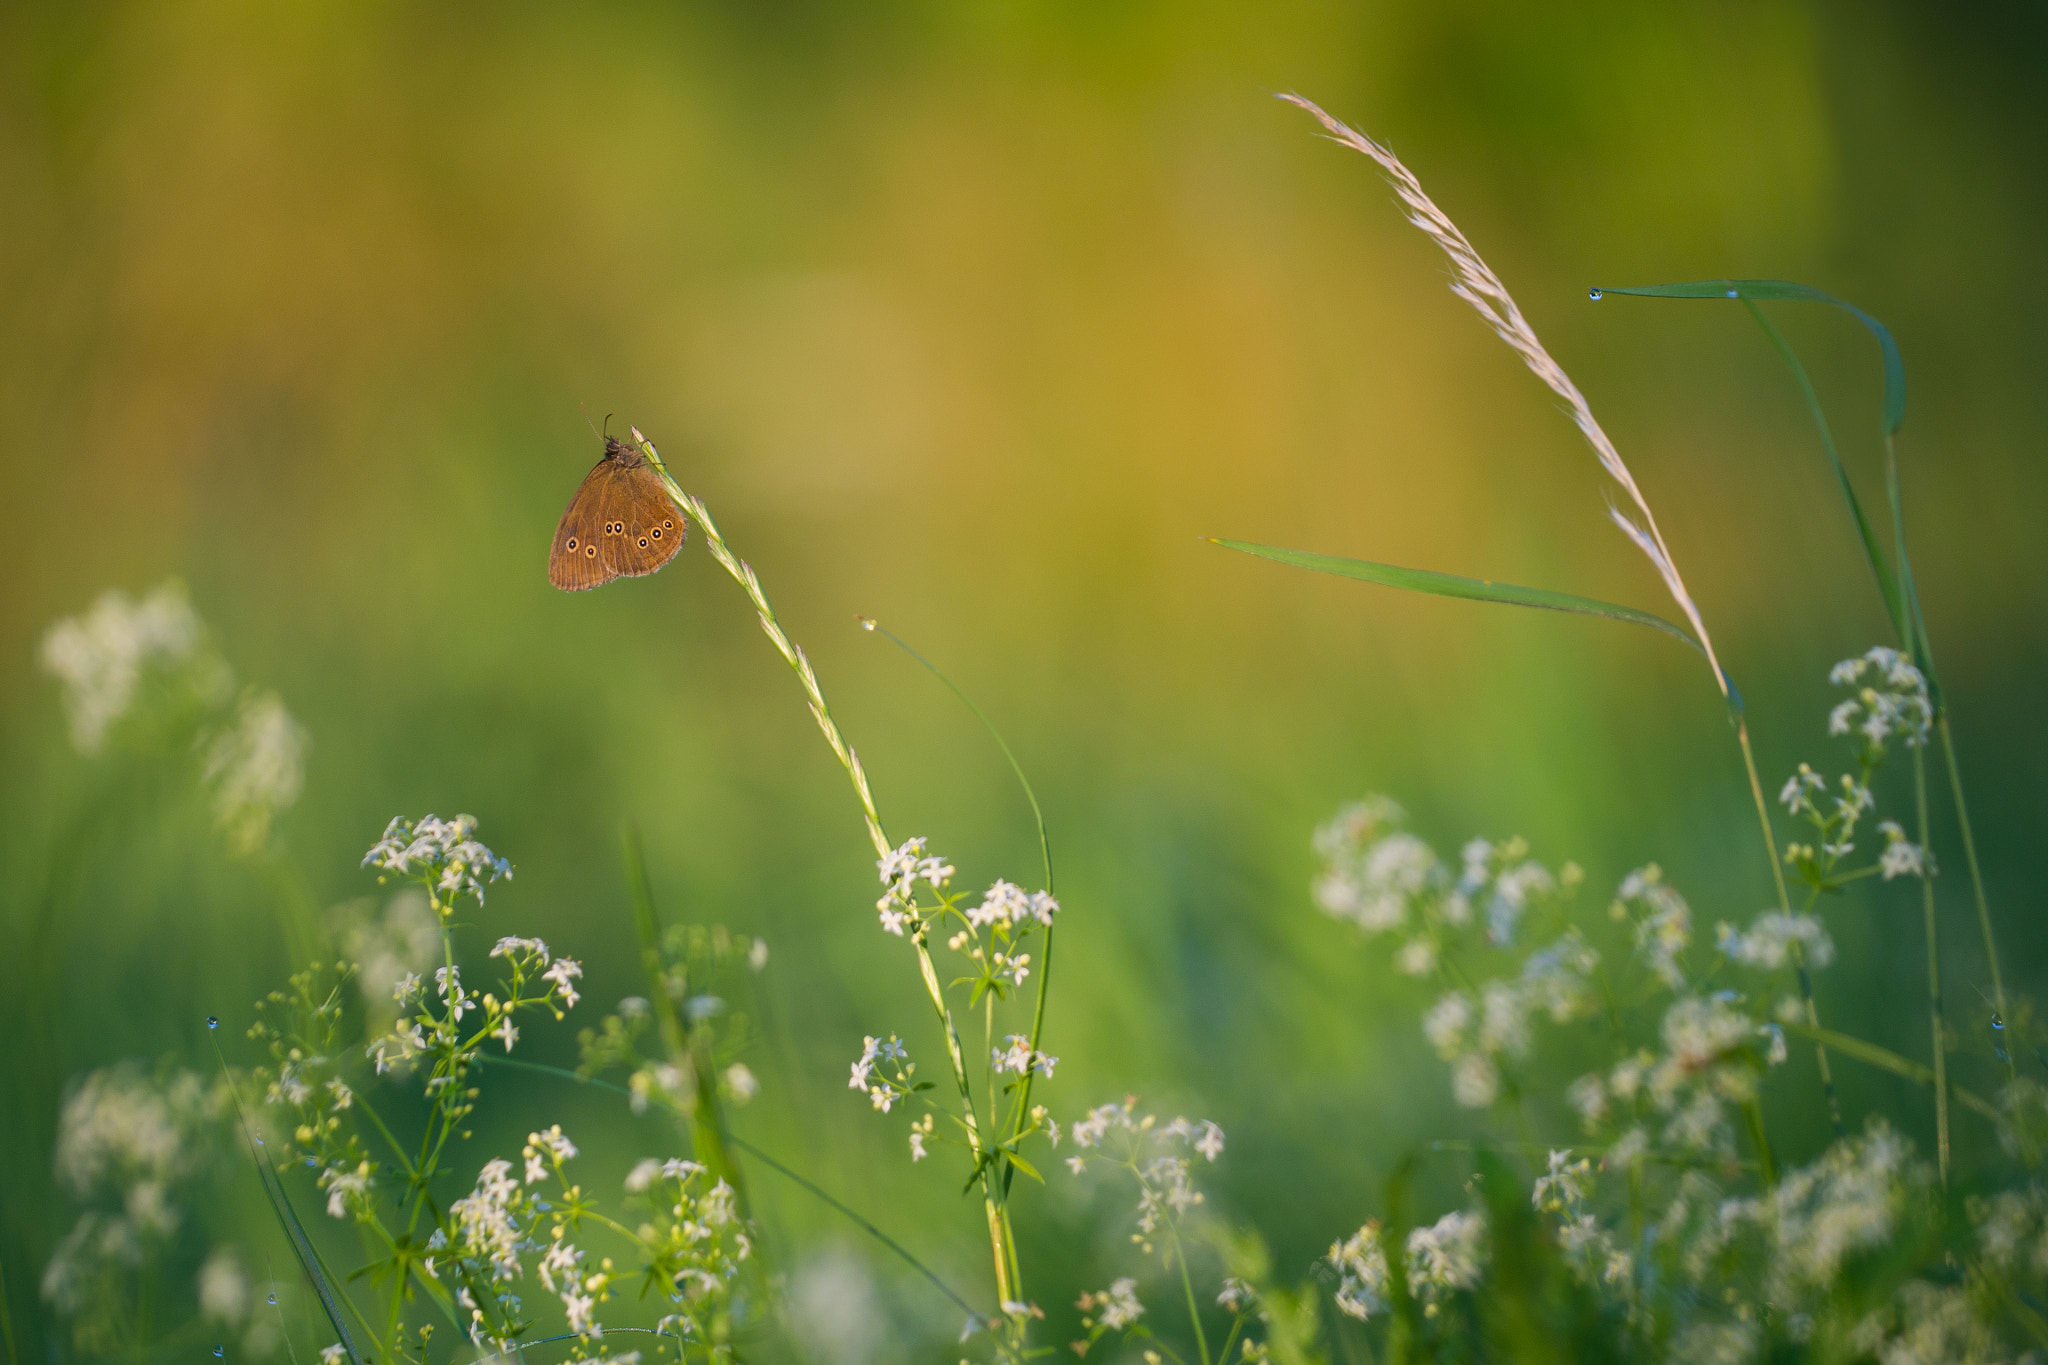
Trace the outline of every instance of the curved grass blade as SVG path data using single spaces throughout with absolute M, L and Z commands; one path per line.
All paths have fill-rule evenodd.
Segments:
M 863 629 L 885 636 L 947 686 L 984 726 L 1008 762 L 1032 810 L 1042 858 L 1047 895 L 1054 894 L 1054 876 L 1048 838 L 1040 804 L 1021 765 L 991 719 L 960 686 L 910 644 L 872 618 L 857 617 Z M 1040 949 L 1039 983 L 1029 1043 L 1034 1052 L 1041 1046 L 1047 996 L 1054 925 L 1047 924 Z M 1013 1130 L 1023 1124 L 1029 1113 L 1034 1069 L 1026 1072 Z M 1002 1179 L 1006 1198 L 1013 1180 L 1013 1170 L 1006 1167 Z M 1008 1146 L 1002 1147 L 1011 1160 L 1037 1176 Z
M 1659 616 L 1633 608 L 1576 595 L 1409 568 L 1211 537 L 1215 544 L 1274 561 L 1332 575 L 1437 596 L 1529 607 L 1631 622 L 1658 630 L 1705 654 L 1699 642 L 1688 630 Z M 1743 708 L 1741 695 L 1730 680 L 1729 698 L 1732 709 L 1739 713 Z
M 1594 290 L 1595 296 L 1617 295 L 1688 299 L 1738 299 L 1768 301 L 1795 301 L 1820 303 L 1846 311 L 1872 333 L 1880 345 L 1883 371 L 1882 419 L 1885 435 L 1894 435 L 1902 427 L 1906 400 L 1905 375 L 1900 351 L 1889 329 L 1863 310 L 1822 290 L 1794 282 L 1775 280 L 1734 280 L 1726 279 L 1628 287 L 1601 287 Z
M 265 1153 L 262 1139 L 256 1136 L 242 1107 L 240 1092 L 230 1084 L 239 1122 L 251 1149 L 251 1155 L 273 1209 L 340 1342 L 352 1365 L 370 1365 L 376 1357 L 366 1350 L 351 1327 L 343 1306 L 352 1311 L 355 1305 L 341 1293 L 301 1223 Z M 229 1072 L 216 1040 L 214 1048 L 224 1076 Z
M 1910 649 L 1914 635 L 1906 597 L 1855 492 L 1810 377 L 1790 345 L 1755 302 L 1745 296 L 1745 306 L 1794 375 L 1814 421 L 1858 533 L 1898 639 Z

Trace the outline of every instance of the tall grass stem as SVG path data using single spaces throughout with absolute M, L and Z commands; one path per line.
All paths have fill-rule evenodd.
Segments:
M 859 617 L 863 629 L 883 635 L 943 683 L 983 725 L 1007 761 L 1030 806 L 1041 854 L 1046 894 L 1056 895 L 1049 839 L 1041 807 L 1024 769 L 992 720 L 957 683 L 906 641 L 872 618 Z M 1041 1049 L 1055 924 L 1047 923 L 1041 945 L 1038 985 L 1029 1044 L 1034 1054 Z M 1029 1113 L 1031 1092 L 1037 1071 L 1035 1067 L 1026 1069 L 1011 1136 L 1025 1124 Z M 1014 1177 L 1015 1165 L 1005 1162 L 1003 1178 L 1005 1196 Z
M 1925 745 L 1913 749 L 1915 795 L 1919 842 L 1923 851 L 1923 865 L 1920 872 L 1925 933 L 1936 1111 L 1938 1168 L 1943 1186 L 1947 1187 L 1950 1164 L 1950 1137 L 1946 1063 L 1945 1024 L 1939 964 L 1938 935 L 1931 857 L 1928 853 L 1929 819 L 1925 777 Z
M 809 659 L 784 631 L 752 567 L 732 553 L 701 499 L 680 488 L 645 435 L 633 428 L 633 439 L 646 454 L 673 502 L 702 529 L 709 551 L 741 587 L 756 610 L 764 633 L 799 677 L 815 722 L 851 779 L 877 859 L 886 859 L 892 851 L 860 759 L 838 729 Z M 962 1105 L 961 1118 L 983 1186 L 999 1300 L 1010 1300 L 1010 1256 L 988 1162 L 988 1152 L 977 1118 L 959 1034 L 943 991 L 923 932 L 913 938 L 920 974 L 939 1021 Z

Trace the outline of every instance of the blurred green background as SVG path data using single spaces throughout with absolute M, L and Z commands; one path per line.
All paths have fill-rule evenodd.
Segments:
M 1769 894 L 1735 754 L 1706 672 L 1667 640 L 1613 624 L 1402 597 L 1235 556 L 1198 539 L 1216 534 L 1552 587 L 1668 611 L 1653 575 L 1603 517 L 1601 473 L 1550 397 L 1444 287 L 1445 270 L 1370 168 L 1268 94 L 1294 88 L 1393 145 L 1496 267 L 1633 464 L 1749 703 L 1766 785 L 1825 748 L 1826 666 L 1886 637 L 1884 620 L 1796 390 L 1737 308 L 1586 298 L 1586 286 L 1725 276 L 1799 278 L 1859 302 L 1897 331 L 1913 385 L 1902 450 L 1917 563 L 2014 980 L 2038 981 L 2042 794 L 2048 313 L 2048 24 L 2039 5 L 882 5 L 305 5 L 203 1 L 0 8 L 0 766 L 1 1261 L 20 1361 L 68 1353 L 34 1286 L 74 1208 L 44 1174 L 66 1079 L 129 1056 L 209 1069 L 202 1016 L 218 1012 L 234 1062 L 251 1000 L 289 970 L 275 883 L 223 857 L 192 816 L 70 748 L 36 646 L 52 620 L 177 575 L 242 678 L 276 689 L 313 737 L 303 796 L 279 836 L 324 905 L 375 892 L 357 861 L 392 814 L 469 811 L 519 875 L 491 896 L 481 935 L 536 932 L 589 967 L 588 1018 L 530 1033 L 538 1057 L 573 1065 L 573 1030 L 638 986 L 617 836 L 639 822 L 665 913 L 765 935 L 763 1091 L 736 1127 L 872 1215 L 979 1298 L 988 1291 L 975 1211 L 844 1084 L 864 1031 L 935 1043 L 909 957 L 874 925 L 872 856 L 844 782 L 741 596 L 693 541 L 662 575 L 570 597 L 542 574 L 553 522 L 598 451 L 579 407 L 644 429 L 759 572 L 867 765 L 892 836 L 926 833 L 972 884 L 1038 878 L 1028 809 L 973 718 L 853 616 L 876 615 L 951 673 L 1004 729 L 1046 804 L 1064 904 L 1047 1047 L 1063 1060 L 1044 1096 L 1062 1119 L 1129 1091 L 1230 1133 L 1211 1198 L 1267 1235 L 1290 1278 L 1371 1212 L 1390 1164 L 1431 1137 L 1470 1131 L 1415 1023 L 1427 996 L 1308 900 L 1311 828 L 1352 795 L 1389 791 L 1444 850 L 1473 832 L 1528 835 L 1540 857 L 1584 863 L 1595 895 L 1655 858 L 1705 921 L 1752 916 Z M 950 1337 L 957 1315 L 824 1208 L 757 1172 L 772 1247 L 850 1323 L 823 1356 L 891 1358 L 913 1331 Z M 1840 1024 L 1922 1056 L 1915 908 L 1897 888 L 1832 911 L 1844 958 L 1819 987 Z M 1060 1181 L 1020 1205 L 1028 1288 L 1056 1313 L 1118 1266 L 1122 1196 L 1091 1208 Z M 1783 307 L 1775 315 L 1811 365 L 1867 498 L 1878 497 L 1875 347 L 1845 320 Z M 473 1157 L 556 1119 L 608 1163 L 674 1144 L 596 1097 L 522 1078 L 492 1092 Z M 1977 1012 L 1983 974 L 1956 876 L 1946 882 L 1952 999 Z M 270 1236 L 253 1179 L 212 1220 Z M 1852 1071 L 1852 1105 L 1909 1098 Z

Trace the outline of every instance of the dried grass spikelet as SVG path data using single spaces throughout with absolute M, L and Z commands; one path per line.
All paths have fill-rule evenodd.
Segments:
M 1609 515 L 1651 562 L 1698 637 L 1724 697 L 1730 690 L 1699 612 L 1683 582 L 1644 495 L 1575 383 L 1544 347 L 1507 290 L 1459 228 L 1424 192 L 1415 176 L 1388 148 L 1336 119 L 1305 98 L 1288 92 L 1279 97 L 1307 111 L 1321 122 L 1332 139 L 1376 161 L 1408 211 L 1409 221 L 1438 244 L 1454 268 L 1453 294 L 1470 304 L 1538 377 L 1567 404 L 1574 420 L 1606 471 L 1622 488 L 1641 516 L 1639 522 L 1610 503 Z

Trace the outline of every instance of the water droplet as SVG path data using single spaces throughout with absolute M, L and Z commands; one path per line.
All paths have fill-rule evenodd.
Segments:
M 276 1304 L 278 1300 L 276 1292 L 272 1291 L 267 1296 L 267 1302 L 272 1305 Z
M 224 1358 L 224 1345 L 217 1343 L 213 1353 L 216 1358 Z
M 1995 1030 L 2003 1031 L 2004 1025 L 2001 1016 L 1995 1012 L 1991 1015 L 1991 1027 Z
M 1731 286 L 1725 290 L 1727 298 L 1736 298 L 1740 297 L 1738 289 Z
M 255 1138 L 256 1145 L 260 1147 L 266 1145 L 264 1139 L 260 1136 Z
M 1599 301 L 1604 297 L 1603 290 L 1596 287 L 1589 289 L 1588 294 L 1589 299 L 1593 301 Z
M 211 1030 L 217 1029 L 219 1025 L 219 1021 L 217 1016 L 209 1015 L 206 1020 L 207 1027 Z
M 2001 1046 L 1994 1045 L 1994 1052 L 1996 1056 L 2001 1063 L 2009 1063 L 2010 1059 L 2006 1050 Z

